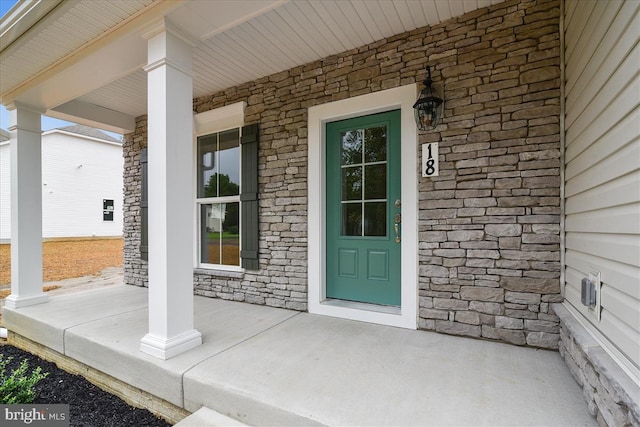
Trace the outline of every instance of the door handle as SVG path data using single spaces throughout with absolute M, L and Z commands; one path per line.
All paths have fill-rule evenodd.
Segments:
M 399 225 L 401 221 L 401 216 L 399 213 L 394 215 L 394 228 L 396 237 L 395 239 L 396 243 L 400 243 L 401 241 L 399 233 Z

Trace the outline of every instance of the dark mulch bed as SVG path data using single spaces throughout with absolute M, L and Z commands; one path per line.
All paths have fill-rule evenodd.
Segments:
M 59 368 L 54 364 L 10 345 L 0 345 L 0 354 L 4 354 L 4 358 L 13 357 L 7 369 L 8 374 L 18 367 L 21 361 L 26 358 L 29 364 L 29 372 L 39 366 L 43 371 L 50 374 L 35 386 L 38 396 L 34 403 L 39 404 L 48 404 L 61 403 L 70 405 L 70 426 L 75 427 L 120 427 L 129 426 L 168 427 L 172 425 L 157 417 L 147 410 L 130 406 L 121 399 L 102 390 L 82 377 L 70 374 Z

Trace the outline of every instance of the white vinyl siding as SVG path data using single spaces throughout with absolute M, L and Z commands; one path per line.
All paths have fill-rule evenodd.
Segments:
M 43 238 L 94 237 L 121 236 L 123 227 L 123 187 L 122 178 L 123 168 L 122 145 L 81 135 L 55 130 L 42 134 L 42 181 Z M 9 165 L 10 147 L 8 142 L 0 146 L 0 239 L 7 244 L 10 237 L 10 172 Z M 103 221 L 103 199 L 114 200 L 114 221 Z
M 565 202 L 566 260 L 565 298 L 608 342 L 604 344 L 624 355 L 636 368 L 640 367 L 640 34 L 640 1 L 597 1 L 567 0 L 565 4 L 565 21 L 566 107 Z M 591 272 L 601 272 L 601 321 L 580 302 L 581 280 Z

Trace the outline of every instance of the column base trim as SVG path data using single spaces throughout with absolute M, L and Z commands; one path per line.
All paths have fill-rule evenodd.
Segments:
M 164 338 L 149 334 L 145 335 L 141 340 L 140 350 L 144 353 L 148 354 L 159 359 L 166 360 L 196 347 L 202 344 L 202 336 L 200 332 L 195 329 L 193 329 L 171 338 Z
M 5 300 L 5 305 L 12 309 L 17 309 L 34 305 L 45 303 L 49 301 L 49 296 L 43 292 L 35 295 L 23 296 L 19 296 L 14 294 L 10 294 Z

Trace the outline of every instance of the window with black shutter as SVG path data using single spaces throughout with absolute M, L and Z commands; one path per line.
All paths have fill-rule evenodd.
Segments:
M 241 267 L 250 270 L 259 269 L 258 150 L 258 124 L 252 124 L 244 127 L 197 137 L 197 173 L 196 206 L 198 214 L 198 258 L 200 267 L 217 266 Z M 148 260 L 148 166 L 147 149 L 143 148 L 140 155 L 141 173 L 141 200 L 140 204 L 141 224 L 141 234 L 140 255 L 142 260 Z
M 258 257 L 258 187 L 257 182 L 258 142 L 258 125 L 253 125 L 204 135 L 197 137 L 197 172 L 196 207 L 198 214 L 198 254 L 199 266 L 205 268 L 219 268 L 234 267 L 254 270 L 259 268 Z
M 259 269 L 259 218 L 258 195 L 258 124 L 243 126 L 241 143 L 242 147 L 242 192 L 240 196 L 242 212 L 241 220 L 242 224 L 242 249 L 241 253 L 242 267 L 246 269 L 253 270 Z

